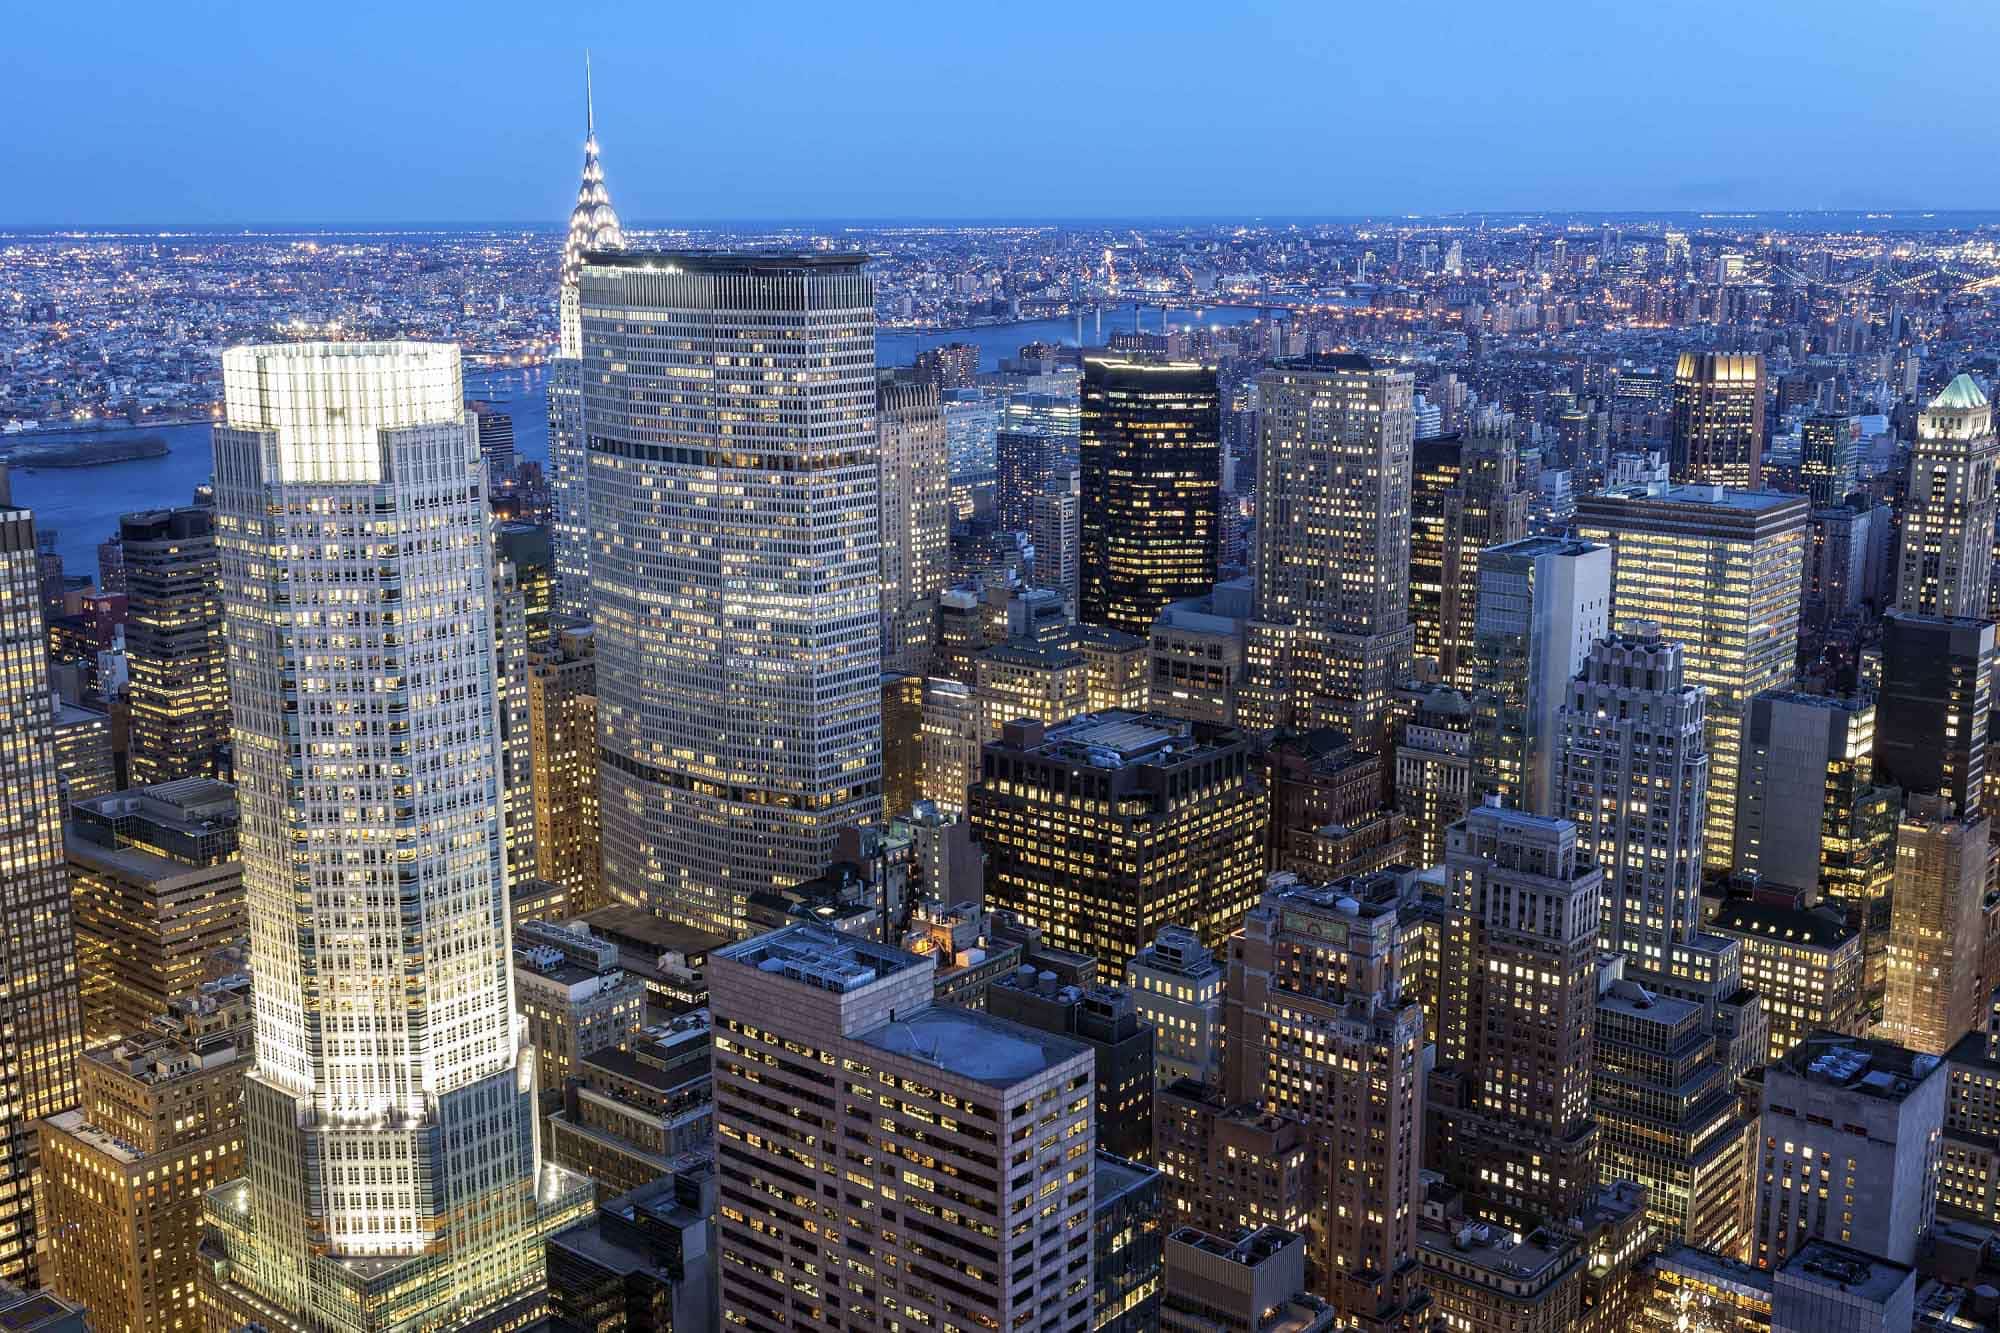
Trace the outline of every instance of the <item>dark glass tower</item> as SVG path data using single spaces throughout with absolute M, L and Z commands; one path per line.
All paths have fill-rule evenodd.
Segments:
M 1881 684 L 1877 704 L 1875 763 L 1877 781 L 1898 786 L 1908 793 L 1944 796 L 1964 816 L 1978 813 L 1983 799 L 1995 636 L 1994 623 L 1977 619 L 1914 614 L 1898 611 L 1884 617 Z
M 1215 370 L 1190 363 L 1155 364 L 1093 358 L 1085 363 L 1081 394 L 1080 480 L 1081 484 L 1080 620 L 1145 636 L 1166 604 L 1208 592 L 1216 580 L 1220 475 L 1219 400 Z
M 128 589 L 127 653 L 130 677 L 130 757 L 132 786 L 144 786 L 191 777 L 225 777 L 222 752 L 229 735 L 228 691 L 225 676 L 222 613 L 213 509 L 189 507 L 124 515 L 119 525 Z

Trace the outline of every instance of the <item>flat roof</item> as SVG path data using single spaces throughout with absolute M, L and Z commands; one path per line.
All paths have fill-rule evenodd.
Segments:
M 1095 1058 L 1091 1047 L 1080 1041 L 1030 1028 L 980 1011 L 949 1005 L 934 1005 L 904 1018 L 894 1019 L 860 1035 L 856 1040 L 883 1051 L 928 1064 L 960 1077 L 991 1086 L 1006 1087 L 1028 1080 L 1077 1057 Z
M 1914 1271 L 1911 1267 L 1823 1240 L 1810 1240 L 1783 1266 L 1780 1275 L 1783 1279 L 1836 1287 L 1843 1292 L 1877 1303 L 1885 1302 L 1912 1279 Z
M 1124 1194 L 1161 1178 L 1160 1170 L 1116 1156 L 1100 1149 L 1095 1154 L 1096 1206 L 1101 1209 L 1106 1203 Z
M 674 268 L 691 272 L 733 274 L 737 273 L 772 274 L 801 271 L 853 269 L 867 262 L 869 256 L 862 252 L 815 252 L 779 250 L 757 251 L 639 249 L 585 251 L 581 260 L 587 266 L 644 269 Z
M 1662 487 L 1642 485 L 1613 488 L 1594 494 L 1581 495 L 1577 499 L 1579 510 L 1590 504 L 1668 504 L 1758 514 L 1796 506 L 1803 515 L 1808 509 L 1808 498 L 1797 494 L 1759 490 L 1746 490 L 1707 485 L 1676 484 Z
M 1707 929 L 1734 931 L 1753 938 L 1820 949 L 1834 950 L 1857 938 L 1858 933 L 1836 915 L 1812 909 L 1790 908 L 1756 902 L 1752 899 L 1731 899 L 1724 903 Z
M 1792 1077 L 1887 1101 L 1903 1101 L 1943 1064 L 1940 1057 L 1910 1050 L 1892 1042 L 1853 1037 L 1823 1031 L 1812 1034 L 1786 1054 L 1776 1066 Z

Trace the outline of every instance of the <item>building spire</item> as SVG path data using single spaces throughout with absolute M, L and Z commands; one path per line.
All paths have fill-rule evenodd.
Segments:
M 621 221 L 611 203 L 604 179 L 594 127 L 594 85 L 590 54 L 586 50 L 586 136 L 583 168 L 577 198 L 570 217 L 568 233 L 562 257 L 561 280 L 565 288 L 573 288 L 578 279 L 583 254 L 590 250 L 623 248 Z

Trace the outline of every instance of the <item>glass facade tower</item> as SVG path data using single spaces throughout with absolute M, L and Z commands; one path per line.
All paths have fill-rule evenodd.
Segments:
M 588 1207 L 581 1178 L 536 1165 L 531 1059 L 523 1059 L 510 966 L 485 486 L 454 347 L 408 343 L 339 343 L 234 348 L 223 356 L 227 423 L 216 428 L 218 530 L 234 711 L 243 873 L 256 978 L 256 1062 L 245 1089 L 248 1176 L 209 1195 L 202 1299 L 207 1325 L 399 1330 L 503 1327 L 540 1307 L 543 1233 Z
M 833 861 L 839 829 L 877 819 L 881 802 L 881 581 L 873 289 L 859 254 L 742 255 L 623 252 L 586 255 L 581 276 L 584 416 L 588 426 L 605 885 L 614 897 L 713 933 L 742 934 L 750 894 L 812 878 Z

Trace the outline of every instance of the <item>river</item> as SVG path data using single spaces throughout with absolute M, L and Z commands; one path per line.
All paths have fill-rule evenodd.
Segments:
M 16 470 L 12 476 L 14 502 L 34 510 L 39 531 L 54 531 L 67 574 L 96 574 L 98 544 L 115 533 L 122 513 L 189 503 L 196 487 L 212 476 L 212 457 L 209 425 L 146 426 L 168 442 L 168 455 L 85 468 Z M 981 369 L 992 370 L 1024 344 L 1037 341 L 1075 345 L 1074 319 L 1046 319 L 941 332 L 880 331 L 876 340 L 879 365 L 911 365 L 919 349 L 955 341 L 973 343 L 981 349 Z M 468 371 L 465 386 L 467 398 L 486 400 L 513 414 L 518 455 L 546 463 L 548 446 L 543 370 Z M 1168 315 L 1176 325 L 1200 320 L 1218 324 L 1245 323 L 1262 312 L 1251 308 L 1221 307 L 1202 310 L 1173 309 Z M 1133 305 L 1104 310 L 1103 335 L 1136 327 Z M 1137 315 L 1138 326 L 1152 332 L 1161 328 L 1159 307 L 1144 307 Z M 68 441 L 122 433 L 114 432 L 65 432 L 55 438 Z M 1098 341 L 1096 320 L 1086 314 L 1083 331 L 1090 342 Z M 47 438 L 24 435 L 14 439 Z

